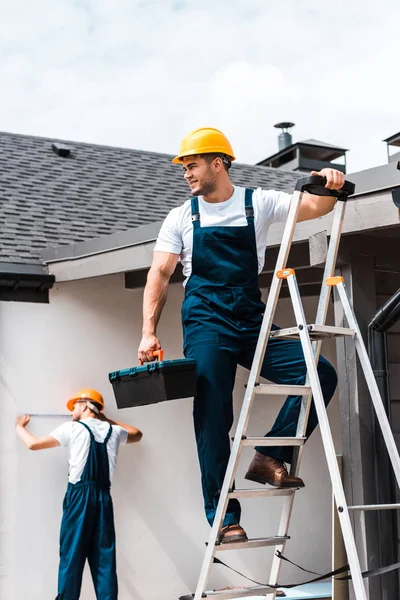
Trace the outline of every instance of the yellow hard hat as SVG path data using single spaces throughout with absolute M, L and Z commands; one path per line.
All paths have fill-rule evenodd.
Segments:
M 101 412 L 104 408 L 104 401 L 102 395 L 97 391 L 93 389 L 87 388 L 83 388 L 77 392 L 73 398 L 69 399 L 66 405 L 67 409 L 72 412 L 74 408 L 75 403 L 79 400 L 86 400 L 94 402 L 101 406 Z
M 179 153 L 172 161 L 173 163 L 178 164 L 182 162 L 183 157 L 208 153 L 218 153 L 225 154 L 231 161 L 235 160 L 233 150 L 229 141 L 223 133 L 219 130 L 214 128 L 205 127 L 193 130 L 182 139 L 180 146 Z

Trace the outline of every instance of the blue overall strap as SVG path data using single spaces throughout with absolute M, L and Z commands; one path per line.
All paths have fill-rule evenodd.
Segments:
M 247 222 L 248 225 L 252 225 L 254 222 L 254 211 L 252 198 L 254 190 L 246 187 L 245 192 L 245 211 Z
M 94 435 L 90 428 L 84 423 L 81 421 L 76 421 L 85 427 L 89 433 L 90 437 L 93 441 L 95 440 Z
M 90 445 L 87 459 L 81 478 L 80 482 L 83 486 L 88 483 L 93 483 L 100 489 L 110 489 L 110 484 L 109 461 L 108 455 L 107 444 L 112 432 L 112 427 L 110 423 L 105 439 L 101 442 L 97 442 L 90 427 L 81 421 L 77 421 L 88 430 L 90 437 Z
M 106 444 L 107 444 L 108 440 L 109 440 L 112 433 L 112 426 L 113 425 L 109 424 L 109 429 L 107 434 L 105 438 L 103 443 Z
M 110 423 L 109 425 L 109 429 L 105 438 L 103 442 L 98 442 L 100 443 L 107 444 L 108 441 L 112 433 L 112 427 Z M 80 421 L 78 421 L 79 423 L 85 427 L 88 431 L 90 435 L 91 439 L 95 441 L 94 435 L 92 431 L 84 422 Z
M 198 197 L 193 197 L 191 200 L 191 209 L 193 228 L 196 229 L 200 227 L 200 219 L 199 206 Z

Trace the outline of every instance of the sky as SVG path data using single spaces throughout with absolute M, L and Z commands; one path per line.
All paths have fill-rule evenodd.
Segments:
M 189 131 L 200 126 L 212 126 L 222 129 L 230 139 L 239 162 L 253 164 L 277 152 L 277 130 L 272 126 L 279 121 L 293 121 L 296 125 L 292 131 L 294 141 L 313 138 L 347 148 L 348 172 L 387 163 L 386 146 L 382 140 L 400 131 L 400 2 L 396 0 L 338 0 L 334 3 L 314 0 L 116 0 L 0 0 L 0 131 L 4 131 L 169 153 L 178 152 L 180 139 Z

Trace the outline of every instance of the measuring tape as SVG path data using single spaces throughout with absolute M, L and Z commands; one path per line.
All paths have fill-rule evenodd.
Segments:
M 49 417 L 54 418 L 52 417 L 65 418 L 71 418 L 71 415 L 69 414 L 58 414 L 60 413 L 55 414 L 49 413 L 50 414 L 40 413 L 25 413 L 27 414 L 31 417 Z

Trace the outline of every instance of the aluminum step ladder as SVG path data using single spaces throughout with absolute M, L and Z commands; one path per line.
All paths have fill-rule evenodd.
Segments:
M 323 339 L 348 335 L 354 339 L 357 352 L 368 386 L 372 401 L 396 477 L 397 483 L 400 487 L 400 458 L 364 343 L 344 285 L 343 278 L 334 276 L 334 272 L 347 200 L 354 192 L 355 186 L 348 181 L 340 191 L 333 191 L 325 188 L 326 179 L 317 175 L 298 180 L 293 196 L 270 289 L 254 357 L 215 517 L 193 600 L 205 598 L 227 599 L 263 596 L 268 600 L 275 600 L 277 589 L 273 586 L 277 584 L 282 560 L 275 553 L 267 586 L 260 585 L 232 590 L 207 590 L 208 579 L 215 555 L 222 551 L 236 550 L 266 546 L 273 547 L 282 553 L 289 538 L 288 532 L 296 489 L 234 489 L 234 482 L 242 447 L 250 446 L 294 446 L 294 455 L 290 471 L 291 475 L 298 475 L 301 461 L 311 401 L 314 400 L 331 481 L 352 578 L 356 600 L 367 600 L 367 593 L 365 588 L 353 532 L 349 515 L 349 511 L 400 508 L 400 505 L 348 506 L 346 500 L 337 461 L 335 450 L 317 370 L 321 343 Z M 315 323 L 310 325 L 306 321 L 294 270 L 286 267 L 302 198 L 304 192 L 337 197 L 323 279 Z M 284 496 L 278 534 L 274 537 L 250 539 L 242 543 L 220 544 L 219 538 L 229 498 Z M 257 395 L 303 395 L 296 436 L 289 438 L 265 437 L 247 437 L 246 433 L 253 401 Z M 291 385 L 259 384 L 259 374 L 269 338 L 299 339 L 303 349 L 307 371 L 305 386 Z M 283 280 L 287 281 L 296 321 L 296 327 L 270 331 Z M 337 290 L 349 328 L 325 326 L 331 291 L 334 286 Z

